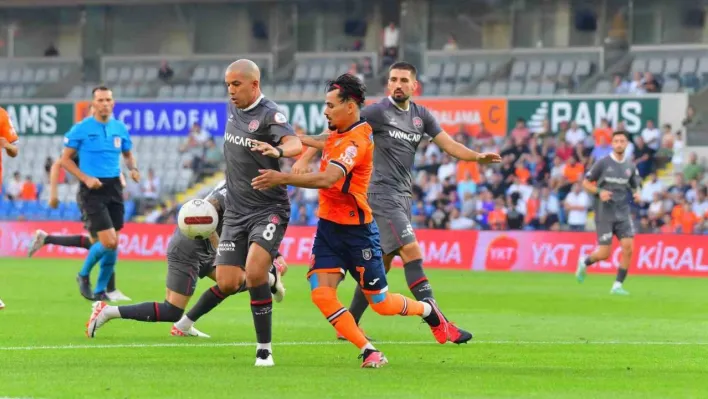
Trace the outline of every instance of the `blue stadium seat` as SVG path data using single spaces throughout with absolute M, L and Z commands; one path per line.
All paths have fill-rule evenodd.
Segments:
M 50 220 L 55 221 L 62 220 L 62 211 L 58 208 L 56 209 L 52 209 L 48 212 L 47 217 Z
M 316 217 L 316 215 L 314 215 L 315 207 L 316 209 L 317 205 L 316 203 L 308 203 L 304 206 L 306 207 L 306 212 L 308 219 L 311 219 L 313 216 Z

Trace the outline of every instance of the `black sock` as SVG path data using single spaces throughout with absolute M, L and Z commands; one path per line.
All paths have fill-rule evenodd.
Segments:
M 89 249 L 92 245 L 88 236 L 84 235 L 48 235 L 45 239 L 45 244 L 50 244 L 67 247 L 75 247 Z
M 369 306 L 368 300 L 362 291 L 361 287 L 357 284 L 351 304 L 349 308 L 350 312 L 354 318 L 358 325 L 363 314 Z
M 423 317 L 423 320 L 429 325 L 433 327 L 438 327 L 441 323 L 441 322 L 440 318 L 433 308 L 430 314 L 426 317 Z M 425 301 L 429 304 L 435 300 L 431 298 L 430 298 Z
M 249 292 L 251 297 L 251 307 L 258 343 L 263 344 L 270 343 L 272 339 L 272 298 L 269 285 L 267 283 L 256 287 L 249 288 Z
M 115 281 L 116 277 L 114 276 L 116 275 L 115 271 L 114 271 L 109 280 L 106 291 L 108 292 L 112 292 L 116 290 L 116 286 Z
M 175 322 L 179 320 L 183 314 L 184 310 L 166 301 L 162 303 L 152 302 L 147 302 L 134 305 L 123 306 L 119 306 L 118 310 L 122 318 L 149 322 Z
M 585 258 L 584 262 L 586 266 L 590 266 L 591 265 L 595 262 L 593 261 L 592 261 L 590 256 L 589 256 Z
M 616 276 L 616 281 L 620 283 L 623 283 L 627 276 L 628 272 L 628 269 L 618 268 Z
M 225 294 L 219 289 L 218 285 L 215 285 L 203 293 L 196 304 L 187 312 L 187 316 L 191 321 L 196 322 L 201 317 L 219 305 L 229 295 Z
M 406 280 L 410 290 L 416 300 L 420 301 L 426 298 L 434 299 L 433 293 L 427 278 L 423 270 L 423 263 L 422 259 L 417 259 L 404 264 L 404 271 Z

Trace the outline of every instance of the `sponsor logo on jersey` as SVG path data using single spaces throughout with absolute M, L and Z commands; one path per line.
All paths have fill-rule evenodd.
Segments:
M 623 185 L 627 184 L 629 179 L 625 178 L 607 177 L 606 176 L 605 181 L 612 183 Z
M 393 138 L 398 139 L 404 140 L 415 143 L 421 142 L 420 141 L 422 137 L 422 134 L 417 134 L 413 133 L 413 134 L 406 133 L 398 130 L 389 130 L 389 136 Z
M 227 132 L 224 136 L 225 141 L 229 143 L 235 144 L 240 146 L 247 147 L 251 148 L 256 146 L 254 140 L 246 137 L 234 135 Z

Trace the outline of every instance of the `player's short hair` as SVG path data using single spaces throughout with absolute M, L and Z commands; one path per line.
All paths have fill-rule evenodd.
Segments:
M 626 137 L 628 141 L 631 141 L 631 137 L 629 133 L 629 132 L 622 130 L 617 130 L 619 131 L 614 131 L 612 135 L 613 138 L 618 135 L 622 135 Z
M 92 96 L 95 96 L 95 93 L 99 91 L 110 91 L 111 89 L 106 86 L 102 85 L 101 86 L 97 86 L 92 89 Z
M 403 70 L 410 71 L 414 78 L 415 77 L 417 76 L 417 69 L 413 64 L 406 62 L 402 61 L 398 61 L 393 64 L 389 67 L 389 71 L 398 69 L 399 70 Z
M 348 73 L 346 73 L 333 80 L 329 81 L 326 86 L 327 88 L 326 93 L 335 90 L 339 90 L 339 96 L 342 101 L 346 101 L 350 100 L 355 102 L 358 106 L 363 106 L 365 99 L 366 86 L 360 79 L 353 75 Z

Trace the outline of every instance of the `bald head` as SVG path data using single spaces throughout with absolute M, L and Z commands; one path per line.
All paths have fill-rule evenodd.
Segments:
M 234 73 L 250 80 L 260 81 L 260 72 L 259 68 L 253 61 L 246 59 L 239 59 L 230 64 L 227 69 L 225 74 Z
M 260 89 L 260 71 L 257 65 L 253 61 L 246 59 L 240 59 L 230 64 L 225 71 L 225 81 L 231 101 L 237 107 L 243 109 L 247 108 L 255 102 L 261 94 Z

